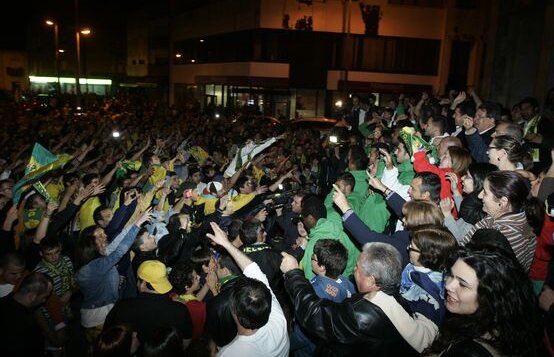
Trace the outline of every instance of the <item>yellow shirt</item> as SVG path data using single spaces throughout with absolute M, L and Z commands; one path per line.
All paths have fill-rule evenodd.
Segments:
M 93 216 L 95 209 L 101 205 L 100 201 L 98 197 L 92 197 L 85 201 L 82 205 L 79 211 L 79 225 L 81 231 L 87 227 L 95 225 Z
M 249 202 L 253 200 L 256 195 L 256 193 L 252 192 L 254 193 L 244 194 L 240 193 L 231 200 L 234 211 L 236 211 L 248 204 Z
M 214 213 L 216 210 L 216 204 L 218 199 L 216 198 L 208 198 L 200 196 L 199 196 L 197 200 L 195 201 L 194 205 L 199 205 L 204 204 L 204 214 L 207 215 Z

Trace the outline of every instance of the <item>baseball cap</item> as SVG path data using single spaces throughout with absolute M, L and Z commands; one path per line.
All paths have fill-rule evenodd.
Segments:
M 172 290 L 172 286 L 168 279 L 167 274 L 166 266 L 162 262 L 155 260 L 147 260 L 139 266 L 137 274 L 140 279 L 146 281 L 153 287 L 155 291 L 161 294 L 165 294 Z
M 212 195 L 217 196 L 218 190 L 219 192 L 222 188 L 223 190 L 223 185 L 220 183 L 215 181 L 211 181 L 206 185 L 202 191 L 202 194 L 207 195 Z

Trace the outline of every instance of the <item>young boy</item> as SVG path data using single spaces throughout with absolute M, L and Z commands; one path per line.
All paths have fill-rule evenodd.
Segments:
M 314 247 L 314 252 L 311 258 L 312 270 L 316 275 L 311 279 L 311 283 L 316 293 L 319 297 L 328 299 L 338 303 L 342 302 L 346 298 L 351 297 L 356 291 L 352 282 L 341 274 L 346 266 L 348 257 L 346 249 L 339 241 L 330 239 L 318 240 Z
M 206 318 L 206 303 L 202 301 L 210 288 L 210 284 L 215 290 L 215 284 L 216 278 L 214 273 L 208 273 L 207 279 L 208 281 L 201 289 L 200 284 L 200 276 L 197 270 L 196 264 L 189 260 L 184 260 L 175 265 L 171 271 L 168 278 L 174 289 L 175 295 L 173 299 L 186 305 L 191 316 L 193 332 L 193 338 L 199 337 L 203 335 Z M 212 284 L 209 283 L 211 279 Z
M 53 292 L 59 299 L 62 305 L 64 317 L 68 320 L 71 316 L 71 312 L 69 304 L 70 299 L 76 287 L 74 279 L 74 271 L 73 264 L 67 256 L 61 255 L 62 246 L 59 240 L 55 237 L 47 237 L 40 242 L 39 251 L 42 258 L 34 270 L 44 274 L 52 279 L 53 285 Z
M 43 274 L 50 278 L 53 287 L 51 295 L 43 306 L 40 307 L 40 313 L 36 315 L 40 327 L 46 338 L 46 348 L 52 356 L 59 356 L 63 354 L 63 347 L 66 341 L 65 338 L 67 327 L 67 321 L 71 319 L 72 315 L 69 302 L 72 295 L 75 290 L 74 273 L 73 265 L 68 257 L 61 255 L 61 244 L 57 237 L 45 237 L 40 243 L 38 248 L 41 259 L 36 266 L 34 270 Z

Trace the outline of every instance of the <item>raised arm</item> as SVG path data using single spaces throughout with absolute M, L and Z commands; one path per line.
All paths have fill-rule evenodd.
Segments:
M 208 233 L 207 236 L 215 243 L 223 247 L 231 256 L 235 261 L 241 270 L 242 272 L 249 265 L 253 262 L 249 257 L 237 248 L 229 240 L 226 233 L 215 223 L 211 221 L 210 225 L 214 233 Z
M 269 187 L 269 191 L 274 192 L 279 188 L 279 185 L 281 185 L 283 181 L 289 178 L 292 178 L 293 176 L 292 172 L 294 171 L 292 170 L 291 170 L 284 175 L 283 175 Z

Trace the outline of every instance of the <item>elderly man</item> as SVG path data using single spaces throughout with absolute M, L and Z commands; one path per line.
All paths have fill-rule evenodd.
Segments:
M 418 355 L 416 351 L 421 351 L 432 342 L 438 330 L 436 326 L 420 316 L 410 317 L 397 300 L 402 269 L 400 254 L 393 246 L 383 243 L 367 243 L 358 258 L 354 276 L 359 293 L 341 303 L 335 303 L 318 297 L 310 283 L 299 269 L 297 261 L 291 256 L 284 253 L 281 269 L 285 275 L 285 287 L 292 300 L 298 322 L 320 340 L 316 351 L 319 356 L 350 356 L 359 355 L 362 350 L 365 355 L 384 356 L 405 356 Z

